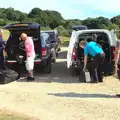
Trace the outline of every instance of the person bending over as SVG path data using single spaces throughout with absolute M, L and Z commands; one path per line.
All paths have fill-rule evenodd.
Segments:
M 85 71 L 88 59 L 88 54 L 92 56 L 93 57 L 93 61 L 90 67 L 90 72 L 93 77 L 93 78 L 92 82 L 95 83 L 99 82 L 103 82 L 103 78 L 102 73 L 101 66 L 104 60 L 105 56 L 105 54 L 101 47 L 95 42 L 94 41 L 88 42 L 84 40 L 82 40 L 79 44 L 80 47 L 84 49 L 84 64 L 83 71 Z

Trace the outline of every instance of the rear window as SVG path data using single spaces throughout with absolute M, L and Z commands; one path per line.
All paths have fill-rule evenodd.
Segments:
M 78 42 L 82 41 L 80 40 L 85 40 L 89 42 L 92 41 L 94 41 L 95 40 L 94 35 L 96 34 L 97 35 L 96 42 L 104 42 L 108 43 L 109 39 L 108 41 L 108 37 L 106 33 L 82 33 L 84 34 L 80 34 L 78 38 Z
M 45 32 L 49 34 L 51 42 L 53 40 L 55 40 L 55 33 L 53 32 Z
M 45 46 L 49 38 L 49 35 L 46 33 L 41 33 L 40 37 L 41 36 L 42 47 L 46 47 Z

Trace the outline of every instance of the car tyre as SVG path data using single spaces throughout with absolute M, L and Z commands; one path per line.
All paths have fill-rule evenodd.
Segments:
M 50 60 L 49 59 L 45 68 L 44 67 L 44 72 L 47 73 L 51 73 L 52 69 L 52 65 Z

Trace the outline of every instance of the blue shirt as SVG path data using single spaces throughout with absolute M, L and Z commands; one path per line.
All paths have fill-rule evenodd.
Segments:
M 88 54 L 94 57 L 95 56 L 98 54 L 103 52 L 102 48 L 95 42 L 91 41 L 92 42 L 87 43 L 84 49 L 84 55 L 87 56 Z

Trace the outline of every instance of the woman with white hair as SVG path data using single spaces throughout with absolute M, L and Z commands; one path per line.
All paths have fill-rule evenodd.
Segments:
M 3 37 L 1 36 L 3 36 L 3 32 L 1 28 L 0 30 L 0 69 L 3 69 L 4 67 L 4 57 L 3 53 L 4 45 Z

